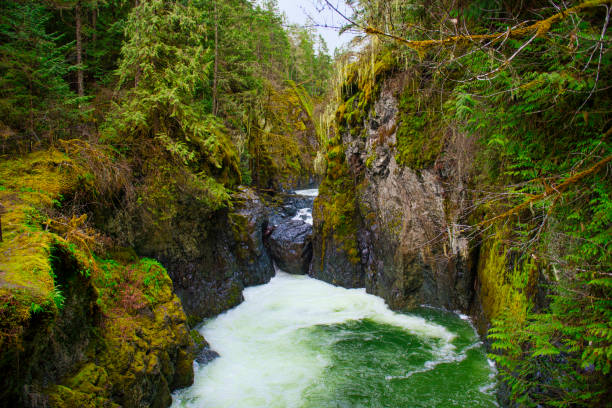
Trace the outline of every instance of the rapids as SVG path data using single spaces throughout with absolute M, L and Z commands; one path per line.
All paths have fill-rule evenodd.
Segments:
M 242 304 L 204 323 L 200 330 L 220 357 L 205 366 L 196 366 L 195 385 L 175 393 L 173 407 L 206 408 L 256 408 L 389 407 L 495 407 L 493 392 L 494 368 L 489 364 L 482 346 L 469 322 L 454 314 L 426 308 L 414 315 L 392 312 L 381 298 L 367 294 L 364 289 L 344 289 L 304 276 L 291 275 L 278 271 L 276 276 L 267 284 L 246 289 Z
M 290 275 L 278 270 L 276 276 L 267 284 L 246 289 L 243 293 L 245 300 L 242 304 L 204 323 L 200 331 L 220 357 L 203 366 L 196 364 L 194 386 L 174 393 L 173 408 L 340 408 L 474 407 L 494 407 L 495 367 L 486 357 L 483 346 L 466 316 L 427 308 L 408 314 L 391 311 L 382 299 L 366 293 L 365 289 L 344 289 L 304 276 Z M 312 208 L 303 208 L 293 217 L 312 224 Z M 316 197 L 318 189 L 295 191 L 297 195 Z

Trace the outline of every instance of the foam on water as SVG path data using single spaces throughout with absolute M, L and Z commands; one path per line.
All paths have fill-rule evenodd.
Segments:
M 429 364 L 437 365 L 441 362 L 456 360 L 455 346 L 451 342 L 456 336 L 444 327 L 417 316 L 395 313 L 388 308 L 382 299 L 368 294 L 362 289 L 344 289 L 304 276 L 296 276 L 278 272 L 269 284 L 250 288 L 244 291 L 245 300 L 242 304 L 210 321 L 200 331 L 220 357 L 204 367 L 196 367 L 195 385 L 175 394 L 173 407 L 241 407 L 291 408 L 303 406 L 303 391 L 318 381 L 331 363 L 331 350 L 318 342 L 315 347 L 308 333 L 313 328 L 366 319 L 400 328 L 430 344 L 437 360 Z
M 300 195 L 305 196 L 314 197 L 318 196 L 318 189 L 305 189 L 303 190 L 297 190 L 294 192 L 296 195 Z
M 308 208 L 303 208 L 298 210 L 296 214 L 292 219 L 293 220 L 301 220 L 313 226 L 313 222 L 312 209 Z

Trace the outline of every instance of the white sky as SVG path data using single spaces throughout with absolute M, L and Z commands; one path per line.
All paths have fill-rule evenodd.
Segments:
M 300 25 L 312 26 L 313 23 L 310 18 L 314 19 L 314 25 L 343 26 L 347 22 L 340 16 L 328 8 L 323 6 L 324 0 L 277 0 L 279 9 L 286 14 L 289 22 Z M 349 42 L 352 38 L 352 34 L 346 33 L 341 36 L 338 35 L 338 30 L 320 27 L 315 27 L 315 29 L 325 40 L 329 49 L 330 54 L 333 56 L 335 48 L 343 45 Z M 344 13 L 350 14 L 343 0 L 331 0 L 331 3 Z

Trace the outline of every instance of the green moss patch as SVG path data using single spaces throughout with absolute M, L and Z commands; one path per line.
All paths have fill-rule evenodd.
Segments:
M 439 127 L 440 116 L 434 112 L 421 110 L 421 104 L 419 98 L 412 89 L 411 87 L 406 87 L 400 98 L 399 105 L 399 115 L 397 131 L 396 154 L 395 159 L 400 166 L 408 167 L 414 170 L 419 170 L 430 167 L 441 154 L 444 142 L 443 134 Z M 426 106 L 432 106 L 427 102 Z
M 189 385 L 193 377 L 192 365 L 194 345 L 186 324 L 186 317 L 179 299 L 174 295 L 172 282 L 166 270 L 155 260 L 137 257 L 132 250 L 124 248 L 105 251 L 95 243 L 100 235 L 85 225 L 86 215 L 57 215 L 63 204 L 63 197 L 73 195 L 91 181 L 84 168 L 65 154 L 51 150 L 31 154 L 20 159 L 0 162 L 0 199 L 4 209 L 2 216 L 3 238 L 0 247 L 0 361 L 11 361 L 23 350 L 32 349 L 28 335 L 56 336 L 62 325 L 74 324 L 75 308 L 85 307 L 95 327 L 87 329 L 88 333 L 74 338 L 81 346 L 88 345 L 78 367 L 55 385 L 50 385 L 43 391 L 52 407 L 116 407 L 118 401 L 123 407 L 166 406 L 170 401 L 169 389 Z M 67 296 L 87 296 L 92 305 L 79 304 L 80 297 L 68 300 Z M 15 388 L 2 392 L 21 392 L 20 379 L 9 383 Z M 61 344 L 67 348 L 77 345 Z
M 499 318 L 502 314 L 506 314 L 521 322 L 525 319 L 531 303 L 531 297 L 537 287 L 538 279 L 538 269 L 531 259 L 524 261 L 511 262 L 513 251 L 508 243 L 510 233 L 507 227 L 498 226 L 494 235 L 485 240 L 480 250 L 480 256 L 478 266 L 478 281 L 480 285 L 479 293 L 482 307 L 489 321 Z
M 315 203 L 315 211 L 319 212 L 317 218 L 323 219 L 322 232 L 323 242 L 332 237 L 335 241 L 339 243 L 351 261 L 356 264 L 360 261 L 356 235 L 358 230 L 359 220 L 354 183 L 349 173 L 341 143 L 329 147 L 327 156 L 328 166 L 326 177 L 319 189 L 319 196 Z
M 51 255 L 54 246 L 58 244 L 55 236 L 44 227 L 47 217 L 43 211 L 60 204 L 64 195 L 68 194 L 79 186 L 84 169 L 67 156 L 54 150 L 31 154 L 15 160 L 0 162 L 0 178 L 3 187 L 0 191 L 0 202 L 3 207 L 2 220 L 3 240 L 0 244 L 0 321 L 0 346 L 5 347 L 17 340 L 27 321 L 33 313 L 56 312 L 61 303 L 61 293 L 54 280 Z

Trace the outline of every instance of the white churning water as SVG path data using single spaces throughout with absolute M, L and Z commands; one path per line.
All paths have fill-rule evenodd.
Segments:
M 292 219 L 293 220 L 301 220 L 313 226 L 313 222 L 312 209 L 308 208 L 303 208 L 298 210 L 296 214 Z
M 301 220 L 313 226 L 312 208 L 302 208 L 297 211 L 296 215 L 291 219 L 295 220 Z M 318 194 L 318 189 L 306 189 L 304 190 L 299 190 L 295 191 L 295 194 L 298 195 L 310 197 L 316 197 Z
M 294 193 L 297 195 L 299 195 L 311 197 L 316 197 L 318 194 L 318 189 L 305 189 L 303 190 L 296 190 Z
M 443 326 L 429 322 L 421 317 L 396 313 L 390 310 L 381 298 L 367 294 L 364 289 L 344 289 L 304 276 L 297 276 L 279 272 L 268 284 L 249 288 L 244 291 L 245 302 L 205 324 L 200 331 L 220 357 L 203 367 L 196 367 L 195 385 L 175 394 L 173 407 L 200 407 L 204 408 L 231 407 L 291 408 L 303 406 L 303 392 L 319 380 L 327 366 L 331 363 L 330 350 L 309 336 L 309 329 L 365 319 L 397 327 L 434 345 L 434 354 L 442 360 L 447 360 L 456 353 L 451 342 L 456 336 Z
M 495 368 L 489 366 L 484 349 L 467 317 L 428 311 L 421 312 L 424 317 L 393 312 L 388 308 L 383 299 L 366 293 L 365 289 L 344 289 L 304 276 L 290 275 L 279 271 L 269 283 L 244 290 L 245 302 L 205 323 L 200 330 L 219 357 L 203 367 L 195 363 L 195 384 L 174 394 L 173 408 L 336 408 L 465 407 L 495 407 Z M 312 225 L 312 209 L 302 208 L 293 219 L 300 219 Z M 297 195 L 317 197 L 318 189 L 296 190 Z

